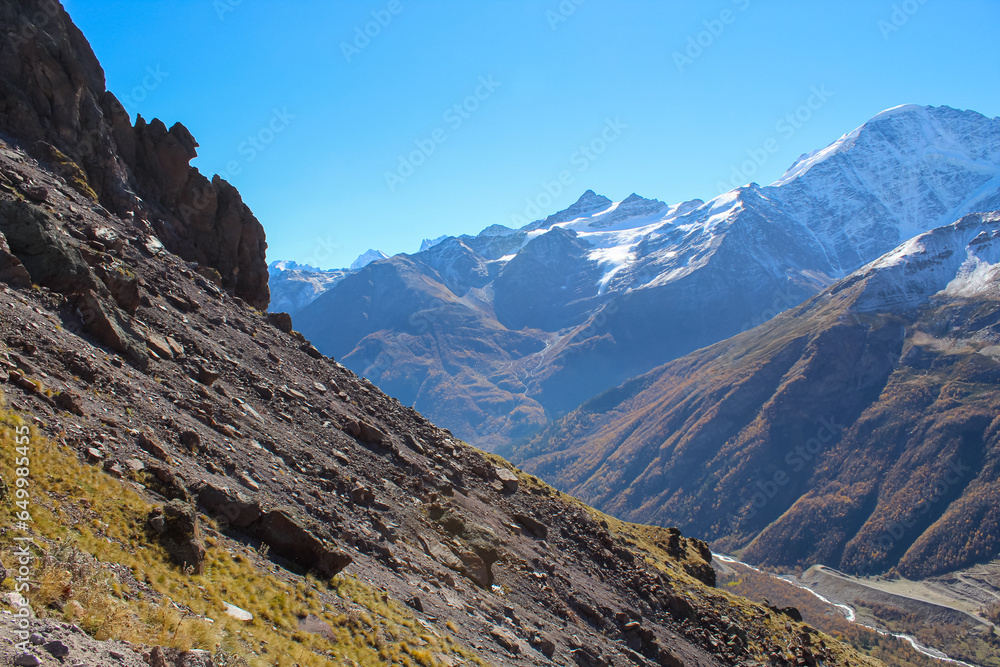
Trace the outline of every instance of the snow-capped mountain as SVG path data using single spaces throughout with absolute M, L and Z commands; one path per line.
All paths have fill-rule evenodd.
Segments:
M 360 270 L 372 262 L 387 258 L 388 255 L 379 250 L 369 249 L 352 262 L 349 268 L 353 271 Z
M 672 205 L 633 194 L 618 203 L 589 190 L 569 208 L 515 230 L 494 224 L 475 236 L 452 237 L 414 255 L 390 258 L 350 276 L 303 310 L 295 324 L 320 347 L 473 442 L 489 447 L 537 427 L 606 388 L 681 355 L 750 328 L 795 305 L 916 234 L 1000 201 L 1000 121 L 971 111 L 907 105 L 885 111 L 827 147 L 800 158 L 776 183 L 763 187 L 752 183 L 705 202 L 696 199 Z M 391 291 L 411 294 L 391 308 L 370 301 Z M 327 312 L 356 313 L 360 319 L 350 326 L 333 323 Z
M 289 260 L 282 260 L 269 263 L 269 284 L 271 296 L 269 307 L 270 312 L 279 312 L 296 313 L 332 287 L 351 272 L 346 270 L 323 270 Z
M 1000 524 L 996 495 L 1000 472 L 1000 323 L 1000 212 L 974 214 L 911 239 L 797 306 L 758 327 L 672 361 L 590 400 L 530 441 L 501 451 L 527 470 L 603 510 L 627 520 L 680 527 L 712 541 L 715 550 L 740 553 L 740 559 L 782 568 L 822 563 L 855 573 L 880 573 L 896 567 L 905 577 L 926 577 L 994 558 Z
M 424 239 L 421 244 L 419 251 L 420 253 L 440 243 L 450 237 L 446 234 L 438 237 L 434 239 Z

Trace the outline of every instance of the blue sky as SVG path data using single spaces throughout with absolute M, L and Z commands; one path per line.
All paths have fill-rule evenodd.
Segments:
M 67 0 L 64 4 L 91 43 L 106 72 L 108 85 L 132 113 L 187 125 L 201 145 L 194 165 L 207 174 L 220 173 L 237 186 L 268 232 L 268 260 L 291 259 L 330 268 L 345 266 L 370 246 L 391 253 L 416 251 L 423 237 L 477 232 L 490 224 L 514 224 L 567 207 L 588 187 L 617 201 L 633 192 L 668 202 L 715 197 L 726 182 L 775 181 L 800 154 L 824 146 L 885 108 L 905 103 L 947 105 L 1000 116 L 1000 54 L 995 39 L 1000 23 L 1000 3 L 990 0 L 816 0 L 808 3 L 779 0 L 349 0 Z

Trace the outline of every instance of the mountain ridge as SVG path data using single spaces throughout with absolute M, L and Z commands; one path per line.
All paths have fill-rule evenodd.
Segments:
M 796 307 L 751 330 L 681 358 L 591 400 L 518 451 L 502 451 L 529 470 L 621 517 L 674 523 L 708 537 L 715 548 L 739 552 L 743 560 L 775 567 L 792 567 L 820 562 L 863 575 L 898 570 L 909 577 L 937 574 L 991 557 L 1000 545 L 990 489 L 997 484 L 995 401 L 999 365 L 994 356 L 999 289 L 992 281 L 1000 247 L 1000 213 L 976 214 L 912 239 Z M 981 529 L 972 536 L 958 527 L 972 515 Z M 934 484 L 942 484 L 948 501 L 932 502 Z M 918 521 L 913 514 L 914 507 L 927 509 Z
M 421 305 L 404 304 L 394 326 L 381 319 L 349 335 L 331 329 L 328 312 L 365 311 L 362 283 L 375 279 L 370 274 L 342 282 L 295 314 L 297 325 L 325 351 L 338 355 L 353 369 L 382 383 L 405 403 L 417 405 L 463 438 L 488 448 L 507 444 L 610 387 L 665 362 L 759 324 L 768 315 L 792 307 L 908 238 L 911 231 L 934 228 L 944 216 L 968 212 L 1000 198 L 1000 120 L 946 107 L 908 106 L 879 115 L 826 148 L 797 162 L 775 186 L 746 185 L 707 202 L 696 200 L 670 205 L 633 195 L 617 203 L 588 190 L 571 207 L 515 230 L 491 227 L 478 235 L 457 237 L 410 257 L 422 268 L 409 276 L 418 283 L 433 282 L 445 287 Z M 498 327 L 535 341 L 527 352 L 500 347 L 478 350 L 472 340 L 494 335 Z M 546 311 L 544 321 L 510 313 L 509 304 L 522 300 Z M 576 241 L 563 245 L 566 253 L 537 254 L 541 246 L 564 236 L 573 231 Z M 472 352 L 465 352 L 439 336 L 457 329 Z M 437 330 L 426 323 L 440 315 L 459 319 Z M 537 257 L 533 262 L 517 260 L 523 252 Z

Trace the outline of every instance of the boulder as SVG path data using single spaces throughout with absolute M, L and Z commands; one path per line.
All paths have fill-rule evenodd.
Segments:
M 57 395 L 55 398 L 56 405 L 65 410 L 71 413 L 83 417 L 84 413 L 81 396 L 72 390 L 67 390 Z
M 261 508 L 258 500 L 251 498 L 239 491 L 225 486 L 218 486 L 206 481 L 201 481 L 192 486 L 192 490 L 196 495 L 198 505 L 202 507 L 212 515 L 224 520 L 231 526 L 240 528 L 249 526 L 261 517 Z
M 328 545 L 303 525 L 291 508 L 283 507 L 268 511 L 258 523 L 258 532 L 262 540 L 269 545 L 274 553 L 328 578 L 333 577 L 354 561 L 346 552 Z
M 159 540 L 176 564 L 186 569 L 191 568 L 195 574 L 203 573 L 206 550 L 201 540 L 201 533 L 197 513 L 191 505 L 175 500 L 162 507 L 154 509 L 149 516 L 149 525 L 158 535 Z
M 548 532 L 548 528 L 545 524 L 533 517 L 523 514 L 515 514 L 512 518 L 529 533 L 542 540 L 547 539 Z
M 31 278 L 21 261 L 11 252 L 5 236 L 0 231 L 0 281 L 5 282 L 16 287 L 26 287 L 31 285 Z
M 519 485 L 519 479 L 515 473 L 505 467 L 497 466 L 495 469 L 496 476 L 502 485 L 504 490 L 510 493 L 517 492 Z
M 521 652 L 520 645 L 516 636 L 504 629 L 498 626 L 493 626 L 489 631 L 489 635 L 496 643 L 511 653 L 518 654 Z
M 171 457 L 168 452 L 155 436 L 146 432 L 141 432 L 137 437 L 136 443 L 140 447 L 154 457 L 166 462 L 171 462 Z
M 291 333 L 293 327 L 291 315 L 285 312 L 279 312 L 275 313 L 268 313 L 267 316 L 268 321 L 279 330 L 285 333 Z

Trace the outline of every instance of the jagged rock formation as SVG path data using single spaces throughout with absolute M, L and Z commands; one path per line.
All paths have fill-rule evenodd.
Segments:
M 224 287 L 261 310 L 269 304 L 263 228 L 233 187 L 217 176 L 211 181 L 187 164 L 195 155 L 196 142 L 185 127 L 177 122 L 169 131 L 159 119 L 147 124 L 140 116 L 133 127 L 123 105 L 106 89 L 104 73 L 89 45 L 58 2 L 34 0 L 6 0 L 0 4 L 0 22 L 5 37 L 0 43 L 0 131 L 14 138 L 35 156 L 69 179 L 70 185 L 108 210 L 133 221 L 137 229 L 152 229 L 171 252 L 219 272 Z
M 677 360 L 595 398 L 511 455 L 525 467 L 604 509 L 631 520 L 673 524 L 709 538 L 717 549 L 741 552 L 742 559 L 779 567 L 823 563 L 856 573 L 882 573 L 895 568 L 909 577 L 926 577 L 994 558 L 1000 548 L 998 437 L 1000 402 L 1000 283 L 1000 213 L 975 214 L 916 237 L 794 309 L 750 331 Z

